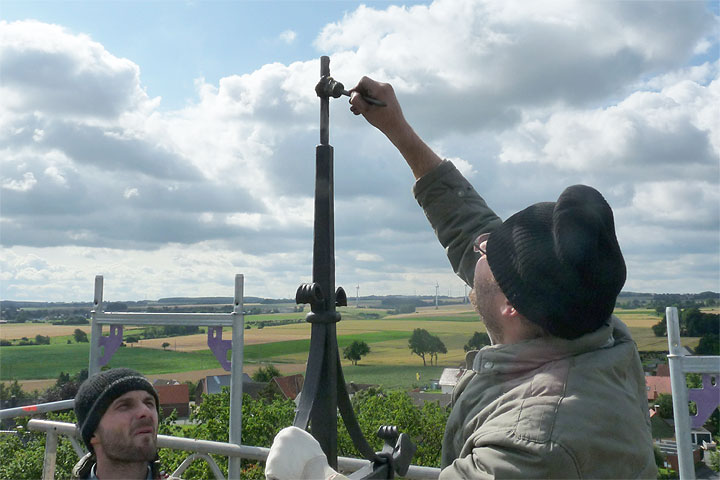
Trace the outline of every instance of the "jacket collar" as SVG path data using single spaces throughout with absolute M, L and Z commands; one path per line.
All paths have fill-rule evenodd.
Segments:
M 628 328 L 615 316 L 611 316 L 605 325 L 595 331 L 572 340 L 549 336 L 512 344 L 503 344 L 483 347 L 477 354 L 472 362 L 472 370 L 479 374 L 491 374 L 518 373 L 535 369 L 546 363 L 604 348 L 611 347 L 616 344 L 632 341 Z
M 96 469 L 96 464 L 97 463 L 93 464 L 88 477 L 88 480 L 101 480 L 96 476 L 95 467 Z M 147 471 L 146 480 L 152 480 L 154 479 L 153 475 L 153 472 L 150 464 L 148 464 L 147 469 Z

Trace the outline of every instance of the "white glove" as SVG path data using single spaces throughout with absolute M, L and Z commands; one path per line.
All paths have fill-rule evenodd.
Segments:
M 275 437 L 267 459 L 265 470 L 266 480 L 292 480 L 296 479 L 311 480 L 328 480 L 345 478 L 329 466 L 327 459 L 318 442 L 307 432 L 299 428 L 293 426 L 282 429 Z

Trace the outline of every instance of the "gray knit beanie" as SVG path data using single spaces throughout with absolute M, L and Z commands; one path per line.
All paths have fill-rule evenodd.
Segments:
M 126 368 L 117 368 L 101 372 L 90 377 L 81 385 L 75 398 L 75 411 L 78 425 L 84 442 L 90 451 L 94 450 L 89 442 L 105 412 L 115 399 L 130 391 L 145 390 L 154 396 L 158 413 L 160 408 L 158 396 L 150 381 L 134 370 Z
M 543 327 L 552 335 L 563 338 L 572 339 L 596 330 L 609 320 L 626 277 L 626 266 L 616 237 L 613 214 L 610 206 L 598 191 L 586 185 L 577 185 L 566 188 L 556 202 L 547 202 L 535 204 L 513 215 L 489 235 L 487 242 L 487 261 L 496 281 L 511 304 L 527 319 Z

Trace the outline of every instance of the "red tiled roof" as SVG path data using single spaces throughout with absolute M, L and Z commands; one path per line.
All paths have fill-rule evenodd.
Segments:
M 671 394 L 671 384 L 670 377 L 658 376 L 647 376 L 645 377 L 647 396 L 647 400 L 653 400 L 657 398 L 660 394 Z
M 667 364 L 658 364 L 656 372 L 656 376 L 661 377 L 668 377 L 670 376 L 669 365 Z
M 275 383 L 286 398 L 294 400 L 301 391 L 304 382 L 304 378 L 302 374 L 295 374 L 297 375 L 279 377 L 275 377 L 270 381 Z
M 156 385 L 155 388 L 161 405 L 187 403 L 189 402 L 189 386 L 186 384 L 178 384 L 176 385 Z

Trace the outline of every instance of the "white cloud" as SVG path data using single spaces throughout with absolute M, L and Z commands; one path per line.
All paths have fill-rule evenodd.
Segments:
M 408 8 L 391 6 L 383 10 L 363 6 L 323 30 L 316 41 L 316 46 L 333 51 L 342 58 L 347 51 L 354 52 L 345 60 L 364 66 L 365 72 L 389 80 L 406 99 L 406 111 L 432 126 L 433 135 L 441 135 L 452 129 L 472 130 L 489 126 L 503 126 L 520 120 L 519 108 L 562 104 L 583 105 L 596 102 L 622 91 L 629 82 L 637 81 L 645 74 L 677 65 L 690 54 L 698 39 L 711 32 L 715 23 L 702 3 L 652 2 L 587 2 L 565 1 L 528 3 L 524 1 L 438 0 L 429 5 L 419 5 Z M 677 25 L 675 29 L 667 29 L 668 24 Z
M 122 196 L 126 199 L 130 199 L 134 197 L 138 197 L 139 195 L 139 190 L 136 188 L 127 187 L 129 188 L 126 188 Z
M 60 170 L 56 166 L 52 165 L 44 169 L 44 174 L 50 178 L 55 182 L 60 185 L 66 185 L 67 181 Z
M 472 164 L 468 161 L 458 157 L 453 157 L 445 156 L 443 157 L 452 162 L 464 176 L 468 177 L 473 176 L 476 172 Z
M 679 175 L 706 178 L 710 170 L 716 169 L 720 156 L 720 124 L 716 121 L 715 110 L 720 99 L 717 79 L 707 86 L 683 79 L 675 84 L 666 86 L 661 92 L 637 91 L 616 105 L 597 109 L 583 110 L 561 110 L 545 116 L 529 116 L 516 129 L 506 131 L 502 136 L 502 150 L 499 157 L 504 162 L 552 164 L 561 169 L 604 172 L 611 168 L 626 173 L 634 168 L 645 169 L 650 176 L 677 171 Z
M 102 120 L 116 117 L 123 111 L 137 107 L 148 99 L 139 82 L 139 68 L 129 60 L 115 57 L 102 46 L 85 35 L 72 33 L 60 26 L 30 20 L 15 22 L 0 21 L 0 48 L 3 52 L 0 62 L 0 69 L 3 73 L 3 81 L 0 90 L 8 108 L 16 112 L 35 111 L 45 115 L 61 114 L 81 117 L 92 116 Z
M 720 227 L 720 192 L 717 188 L 717 184 L 706 181 L 686 181 L 671 180 L 662 182 L 642 183 L 636 184 L 636 191 L 632 200 L 632 206 L 640 217 L 648 221 L 662 224 L 691 225 L 703 225 L 716 228 Z
M 359 262 L 382 262 L 383 258 L 379 255 L 371 253 L 363 252 L 359 252 L 355 255 L 355 259 Z
M 286 30 L 282 32 L 281 32 L 279 36 L 278 37 L 281 41 L 287 44 L 291 44 L 295 41 L 297 37 L 297 33 L 295 31 L 291 30 Z
M 32 255 L 48 261 L 34 270 L 4 264 L 2 298 L 67 299 L 89 298 L 93 275 L 104 272 L 118 299 L 187 295 L 231 295 L 233 273 L 246 273 L 247 295 L 292 296 L 297 285 L 310 277 L 315 146 L 318 140 L 317 59 L 267 63 L 253 72 L 237 72 L 214 81 L 196 79 L 197 97 L 180 110 L 166 111 L 143 90 L 140 67 L 130 59 L 119 58 L 91 37 L 59 26 L 30 21 L 0 24 L 0 67 L 4 73 L 0 111 L 0 163 L 3 173 L 3 246 L 21 258 Z M 681 284 L 694 291 L 716 288 L 717 271 L 718 173 L 720 135 L 715 108 L 719 102 L 718 62 L 689 66 L 688 60 L 706 47 L 715 19 L 702 2 L 529 2 L 490 0 L 438 0 L 428 5 L 359 7 L 319 32 L 315 45 L 332 55 L 331 73 L 348 86 L 365 74 L 393 83 L 407 117 L 427 142 L 468 176 L 491 206 L 505 216 L 535 201 L 554 200 L 568 183 L 589 183 L 601 189 L 615 209 L 618 229 L 630 267 L 629 286 L 669 292 Z M 335 148 L 336 245 L 338 283 L 363 286 L 362 293 L 434 293 L 435 281 L 460 287 L 410 193 L 412 177 L 399 155 L 380 133 L 348 113 L 346 99 L 331 102 L 331 142 Z M 642 267 L 647 249 L 658 255 L 653 260 L 666 279 Z M 715 268 L 691 278 L 703 262 Z M 283 40 L 298 43 L 289 30 Z M 673 267 L 685 282 L 671 278 Z
M 30 190 L 34 187 L 37 182 L 32 172 L 25 172 L 22 177 L 22 179 L 8 179 L 4 178 L 2 181 L 2 188 L 3 188 L 20 192 L 26 192 Z

